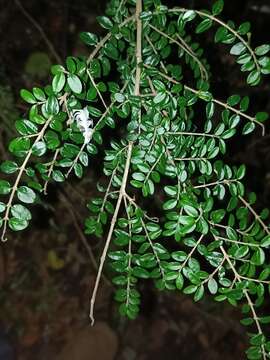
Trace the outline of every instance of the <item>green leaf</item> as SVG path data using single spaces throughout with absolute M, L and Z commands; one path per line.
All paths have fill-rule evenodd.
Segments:
M 247 110 L 249 106 L 250 101 L 248 96 L 247 96 L 243 97 L 243 98 L 240 103 L 240 107 L 241 111 L 247 111 Z
M 269 118 L 269 114 L 265 112 L 258 112 L 256 115 L 256 120 L 260 122 L 264 122 L 265 121 Z
M 11 213 L 13 217 L 20 220 L 24 220 L 28 221 L 31 220 L 32 217 L 30 211 L 24 206 L 20 204 L 16 204 L 11 207 Z
M 90 87 L 88 91 L 87 92 L 87 100 L 91 101 L 96 99 L 97 95 L 97 89 L 96 91 L 95 87 Z
M 261 244 L 262 247 L 269 247 L 270 245 L 270 235 L 266 236 L 266 237 L 262 239 Z
M 187 256 L 187 254 L 183 251 L 176 251 L 171 253 L 172 258 L 176 261 L 182 262 L 186 260 Z
M 245 257 L 249 252 L 249 247 L 247 246 L 241 246 L 235 251 L 234 255 L 236 259 L 240 259 Z
M 242 131 L 242 134 L 245 135 L 246 135 L 254 131 L 255 127 L 256 127 L 254 122 L 250 122 L 246 123 Z
M 156 93 L 158 94 L 154 97 L 153 102 L 156 104 L 162 103 L 166 98 L 166 93 L 164 92 L 158 92 L 160 93 Z
M 222 27 L 219 27 L 215 35 L 215 42 L 217 43 L 225 40 L 227 36 L 228 32 L 228 31 L 225 27 L 221 26 Z
M 250 22 L 246 22 L 242 23 L 239 27 L 238 32 L 240 35 L 244 35 L 248 33 L 250 30 L 251 26 Z
M 74 93 L 79 94 L 82 92 L 82 84 L 80 79 L 77 75 L 73 74 L 69 74 L 67 78 L 67 81 L 70 88 Z
M 7 161 L 9 160 L 5 161 L 1 164 L 1 171 L 7 174 L 11 174 L 17 171 L 19 168 L 17 163 L 13 161 Z
M 32 122 L 28 120 L 17 120 L 15 124 L 16 128 L 17 131 L 22 135 L 32 135 L 38 132 L 38 127 Z
M 248 84 L 253 86 L 258 85 L 258 82 L 259 84 L 261 78 L 260 73 L 259 71 L 255 70 L 253 71 L 249 74 L 249 75 L 247 79 L 247 82 Z
M 191 294 L 195 292 L 196 292 L 197 288 L 197 286 L 193 285 L 189 285 L 189 286 L 185 288 L 183 292 L 185 293 L 183 294 Z
M 142 173 L 137 172 L 132 174 L 132 178 L 138 181 L 144 181 L 145 179 L 145 175 Z
M 14 218 L 10 218 L 8 222 L 9 227 L 14 231 L 19 231 L 23 230 L 28 227 L 28 222 L 27 220 L 23 220 L 13 217 Z
M 151 19 L 153 15 L 151 11 L 143 11 L 142 13 L 141 11 L 140 18 L 142 20 L 149 20 Z
M 141 278 L 145 279 L 149 278 L 149 272 L 145 269 L 141 267 L 135 266 L 132 271 L 133 276 L 138 277 L 136 278 Z
M 270 50 L 270 46 L 269 44 L 266 44 L 262 45 L 256 48 L 255 51 L 256 55 L 261 56 L 266 55 Z
M 193 10 L 190 10 L 186 11 L 183 15 L 181 19 L 182 20 L 186 22 L 191 21 L 196 17 L 196 12 Z
M 121 93 L 115 93 L 114 95 L 115 101 L 120 102 L 118 103 L 123 103 L 125 100 L 125 95 L 124 95 Z
M 41 156 L 45 154 L 46 152 L 46 144 L 42 141 L 38 141 L 40 142 L 35 143 L 32 148 L 33 155 L 37 156 Z
M 265 254 L 263 249 L 260 248 L 256 250 L 252 257 L 250 261 L 251 261 L 252 264 L 260 266 L 258 265 L 260 265 L 264 264 L 265 260 Z
M 30 188 L 26 186 L 20 186 L 17 191 L 17 195 L 19 200 L 25 203 L 34 203 L 36 199 L 36 195 L 34 191 Z
M 265 317 L 260 317 L 259 320 L 260 323 L 265 324 L 269 324 L 270 322 L 270 316 L 263 316 Z
M 98 39 L 97 35 L 94 34 L 89 32 L 81 32 L 80 34 L 80 38 L 86 45 L 93 46 L 97 44 L 98 43 Z
M 75 73 L 76 71 L 76 63 L 73 57 L 69 56 L 69 58 L 68 56 L 66 60 L 67 70 L 71 73 Z
M 223 209 L 219 209 L 221 210 L 216 210 L 211 213 L 211 220 L 216 224 L 220 223 L 224 217 L 226 213 L 227 212 Z
M 192 216 L 180 215 L 178 219 L 179 223 L 185 226 L 192 226 L 195 222 L 194 218 Z
M 230 106 L 234 106 L 238 104 L 240 102 L 241 98 L 239 95 L 233 95 L 229 97 L 227 101 L 227 102 Z
M 23 100 L 24 100 L 28 103 L 31 104 L 35 104 L 37 102 L 34 96 L 31 92 L 25 89 L 22 89 L 20 92 L 20 94 Z
M 184 210 L 189 216 L 196 217 L 194 218 L 198 217 L 199 213 L 197 209 L 192 206 L 189 205 L 185 205 L 184 208 Z
M 177 188 L 178 187 L 167 185 L 169 186 L 165 186 L 164 189 L 165 193 L 170 196 L 176 196 L 178 191 Z
M 20 157 L 24 157 L 26 153 L 30 148 L 31 142 L 30 144 L 30 139 L 26 138 L 16 138 L 12 140 L 9 145 L 9 151 L 15 155 L 16 156 Z
M 236 176 L 237 176 L 237 179 L 241 179 L 245 176 L 246 168 L 244 164 L 242 165 L 238 168 Z
M 182 275 L 182 274 L 179 273 L 175 281 L 176 288 L 179 290 L 182 290 L 184 283 L 184 279 Z
M 65 180 L 65 178 L 63 174 L 60 170 L 56 169 L 58 170 L 54 170 L 52 173 L 52 177 L 54 181 L 59 182 L 64 182 Z
M 41 101 L 45 101 L 46 100 L 46 96 L 43 90 L 39 88 L 35 87 L 33 89 L 33 94 L 37 100 Z
M 54 77 L 52 83 L 52 87 L 55 94 L 60 93 L 64 87 L 65 83 L 65 74 L 62 72 L 58 72 Z
M 4 180 L 0 180 L 0 195 L 6 195 L 10 193 L 11 189 L 10 183 L 8 181 Z
M 58 114 L 59 110 L 59 104 L 57 99 L 54 95 L 50 95 L 47 100 L 45 105 L 46 109 L 46 112 L 50 115 L 54 115 Z
M 194 297 L 194 301 L 196 302 L 202 299 L 202 298 L 204 294 L 204 286 L 202 285 L 200 285 L 196 291 Z
M 171 199 L 167 201 L 163 204 L 163 209 L 166 210 L 170 210 L 176 207 L 177 203 L 177 200 L 173 199 Z
M 206 107 L 206 115 L 208 119 L 211 119 L 213 117 L 215 109 L 215 103 L 213 102 L 209 102 Z
M 113 23 L 112 22 L 108 17 L 104 16 L 99 16 L 96 18 L 98 22 L 103 28 L 107 29 L 111 29 L 113 27 Z
M 83 174 L 83 169 L 81 164 L 77 163 L 74 165 L 74 170 L 75 174 L 78 178 L 82 178 Z
M 114 60 L 117 60 L 119 56 L 119 52 L 117 48 L 111 43 L 106 43 L 104 47 L 104 52 L 106 55 Z
M 215 16 L 219 14 L 223 11 L 224 3 L 224 1 L 223 0 L 219 0 L 215 2 L 212 7 L 212 14 Z
M 59 138 L 56 132 L 50 130 L 48 131 L 47 131 L 44 137 L 46 142 L 47 148 L 51 150 L 53 150 L 57 148 L 60 144 Z
M 218 285 L 215 279 L 211 277 L 208 281 L 207 285 L 208 285 L 209 292 L 214 295 L 217 293 L 218 289 Z
M 211 101 L 212 99 L 212 94 L 210 92 L 206 91 L 199 91 L 198 95 L 200 99 L 207 101 Z
M 232 48 L 231 47 L 230 54 L 234 55 L 238 56 L 236 55 L 241 55 L 246 49 L 245 45 L 241 42 L 236 43 Z
M 212 26 L 213 22 L 211 19 L 207 18 L 205 19 L 197 26 L 195 31 L 196 31 L 197 34 L 202 33 L 209 29 Z

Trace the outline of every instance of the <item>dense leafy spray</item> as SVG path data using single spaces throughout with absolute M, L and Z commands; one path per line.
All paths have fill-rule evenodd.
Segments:
M 140 298 L 138 287 L 139 279 L 151 279 L 159 290 L 171 290 L 192 295 L 197 302 L 208 292 L 216 300 L 242 306 L 243 316 L 242 324 L 249 327 L 250 347 L 247 352 L 248 359 L 269 359 L 270 344 L 264 331 L 270 322 L 270 318 L 259 310 L 269 295 L 270 269 L 267 258 L 270 244 L 269 213 L 267 208 L 257 213 L 254 206 L 257 196 L 246 192 L 243 180 L 245 173 L 245 166 L 232 166 L 223 160 L 231 137 L 247 135 L 257 128 L 264 132 L 264 122 L 268 116 L 265 112 L 248 115 L 249 97 L 233 94 L 225 101 L 217 100 L 211 89 L 211 74 L 206 52 L 199 44 L 200 35 L 210 30 L 215 43 L 224 44 L 239 66 L 250 86 L 258 86 L 263 76 L 270 73 L 269 44 L 264 44 L 253 49 L 250 44 L 250 25 L 247 21 L 239 26 L 230 21 L 223 21 L 219 17 L 224 5 L 222 0 L 215 2 L 210 10 L 203 11 L 180 8 L 169 9 L 157 0 L 112 0 L 105 16 L 98 17 L 99 24 L 110 32 L 103 38 L 88 32 L 80 33 L 81 40 L 93 50 L 89 57 L 68 57 L 64 65 L 52 66 L 52 84 L 43 88 L 21 89 L 21 96 L 30 106 L 28 115 L 16 121 L 15 126 L 19 136 L 10 142 L 9 149 L 15 160 L 4 161 L 1 166 L 2 172 L 12 176 L 14 183 L 5 176 L 0 180 L 2 241 L 6 240 L 10 231 L 20 231 L 27 227 L 31 219 L 29 205 L 38 201 L 41 193 L 46 192 L 48 181 L 64 182 L 72 172 L 81 179 L 85 167 L 92 166 L 93 158 L 102 144 L 104 127 L 116 128 L 123 138 L 111 141 L 104 158 L 104 173 L 108 179 L 107 183 L 98 184 L 99 196 L 90 200 L 88 207 L 91 213 L 85 222 L 86 234 L 104 237 L 104 248 L 91 301 L 90 316 L 93 322 L 95 299 L 106 258 L 115 274 L 112 281 L 117 288 L 115 298 L 120 304 L 120 313 L 134 319 L 139 312 Z M 147 210 L 154 197 L 157 208 L 154 215 Z

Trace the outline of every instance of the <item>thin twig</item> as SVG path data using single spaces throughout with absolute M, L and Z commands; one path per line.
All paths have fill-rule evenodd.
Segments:
M 33 152 L 33 149 L 36 143 L 40 141 L 43 138 L 44 134 L 52 119 L 52 117 L 50 117 L 43 126 L 38 136 L 30 149 L 27 154 L 21 166 L 15 182 L 13 186 L 12 191 L 9 197 L 9 200 L 6 206 L 5 214 L 3 218 L 3 228 L 1 238 L 2 242 L 7 241 L 7 239 L 5 236 L 7 228 L 7 223 L 9 219 L 9 215 L 11 207 L 13 203 L 13 200 L 22 176 L 24 172 L 28 162 Z
M 241 196 L 239 196 L 240 201 L 244 204 L 246 208 L 248 208 L 251 213 L 252 213 L 255 218 L 260 224 L 263 228 L 267 235 L 270 235 L 270 231 L 266 224 L 262 221 L 261 217 L 260 217 L 249 203 Z
M 209 76 L 207 71 L 205 67 L 197 56 L 195 52 L 193 50 L 183 38 L 178 34 L 176 34 L 177 37 L 182 44 L 183 46 L 183 50 L 187 52 L 196 63 L 197 61 L 198 66 L 199 66 L 202 79 L 206 80 L 207 81 L 209 80 Z
M 87 69 L 87 73 L 89 77 L 92 84 L 96 90 L 106 110 L 107 110 L 108 107 L 107 106 L 102 95 L 95 82 L 94 79 L 91 74 L 89 69 Z
M 20 168 L 20 170 L 17 176 L 10 195 L 8 201 L 3 219 L 3 228 L 1 237 L 1 241 L 6 241 L 7 239 L 5 236 L 7 229 L 7 224 L 9 219 L 9 215 L 15 194 L 19 185 L 20 181 L 22 177 L 29 160 L 33 153 L 33 148 L 36 143 L 43 138 L 44 134 L 50 123 L 52 119 L 52 116 L 47 119 L 47 120 L 41 129 L 38 135 L 33 144 L 29 150 Z M 106 36 L 100 42 L 90 56 L 92 60 L 98 53 L 102 46 L 100 44 L 104 43 Z M 66 99 L 69 94 L 65 93 L 59 98 L 59 102 L 60 106 L 66 103 Z M 127 86 L 128 83 L 124 83 L 124 87 Z M 95 125 L 98 125 L 101 120 Z M 80 150 L 80 155 L 83 149 Z M 73 163 L 74 168 L 75 163 Z M 105 112 L 103 115 L 105 116 Z M 14 0 L 17 1 L 19 0 Z M 129 20 L 130 22 L 130 17 Z
M 96 279 L 90 302 L 90 312 L 89 316 L 91 320 L 91 325 L 94 325 L 95 320 L 94 317 L 94 309 L 97 293 L 99 286 L 104 265 L 109 247 L 117 219 L 120 208 L 126 188 L 131 159 L 133 144 L 134 143 L 130 142 L 128 148 L 126 162 L 120 190 L 114 213 L 111 222 L 110 228 L 108 234 L 102 254 L 100 258 L 100 262 Z
M 46 196 L 47 194 L 47 189 L 50 178 L 53 171 L 54 166 L 58 155 L 60 150 L 61 149 L 57 149 L 55 152 L 53 159 L 51 163 L 51 165 L 48 172 L 48 181 L 47 179 L 44 185 L 43 190 L 43 191 Z
M 110 31 L 96 46 L 94 50 L 89 56 L 87 60 L 87 64 L 89 64 L 93 58 L 94 58 L 101 48 L 105 45 L 107 41 L 109 41 L 112 36 L 112 34 Z M 135 19 L 135 18 L 136 17 L 132 16 L 123 21 L 122 23 L 118 25 L 119 27 L 120 28 L 124 26 L 130 22 L 131 21 Z
M 249 295 L 247 289 L 243 289 L 243 292 L 247 300 L 249 306 L 251 310 L 253 318 L 255 322 L 259 334 L 263 334 L 262 329 L 258 319 L 258 317 L 255 310 L 254 304 L 253 304 Z M 227 253 L 223 246 L 220 247 L 220 248 L 226 260 L 234 274 L 235 278 L 238 282 L 241 282 L 241 277 L 238 273 L 231 261 L 230 258 Z M 266 360 L 266 356 L 265 349 L 264 345 L 261 345 L 263 359 Z
M 77 215 L 75 213 L 73 209 L 73 207 L 67 196 L 62 192 L 60 195 L 63 203 L 65 204 L 67 209 L 70 214 L 73 221 L 74 226 L 76 229 L 80 239 L 88 254 L 91 263 L 94 270 L 98 270 L 98 265 L 97 263 L 91 247 L 88 243 L 88 242 L 84 234 L 78 221 Z M 106 278 L 104 274 L 102 276 L 104 280 L 108 286 L 112 287 L 112 283 Z
M 251 116 L 233 107 L 232 107 L 226 103 L 221 101 L 214 98 L 212 98 L 211 101 L 223 107 L 224 108 L 229 110 L 235 113 L 240 116 L 245 118 L 252 122 L 256 123 L 258 125 L 262 128 L 262 134 L 264 137 L 265 133 L 265 126 L 254 117 Z M 158 74 L 169 81 L 175 84 L 181 84 L 180 82 L 158 70 Z M 184 88 L 189 91 L 197 95 L 199 95 L 201 90 L 197 90 L 190 87 L 184 84 Z M 148 68 L 152 67 L 144 63 L 144 67 Z
M 131 161 L 132 151 L 133 147 L 133 143 L 131 140 L 128 145 L 126 161 L 121 185 L 118 198 L 112 219 L 109 231 L 101 257 L 97 276 L 92 294 L 90 302 L 90 311 L 89 316 L 91 320 L 91 324 L 93 325 L 95 321 L 94 316 L 94 310 L 95 302 L 104 265 L 111 240 L 117 219 L 121 204 L 124 196 L 126 192 L 126 189 Z M 141 71 L 140 64 L 142 60 L 142 24 L 140 18 L 140 14 L 142 11 L 142 0 L 137 0 L 136 7 L 136 14 L 135 16 L 137 28 L 136 55 L 137 64 L 136 67 L 136 72 L 134 92 L 135 97 L 140 95 L 140 83 Z
M 27 11 L 23 6 L 20 0 L 14 0 L 16 5 L 18 6 L 21 11 L 25 16 L 39 32 L 44 41 L 47 45 L 50 51 L 54 57 L 57 62 L 57 63 L 61 64 L 62 62 L 61 58 L 58 54 L 52 43 L 48 38 L 46 34 L 40 25 Z
M 207 71 L 201 62 L 193 52 L 184 41 L 179 37 L 177 38 L 185 43 L 183 44 L 176 40 L 164 32 L 160 30 L 154 26 L 150 24 L 148 26 L 158 33 L 163 36 L 170 40 L 171 42 L 176 44 L 185 52 L 189 54 L 198 65 L 199 66 L 202 78 L 203 79 L 208 80 L 208 73 Z
M 231 28 L 231 27 L 221 20 L 210 14 L 202 11 L 196 10 L 193 11 L 195 12 L 202 17 L 205 17 L 221 25 L 229 31 L 237 38 L 243 43 L 250 53 L 253 58 L 256 67 L 258 71 L 260 71 L 260 67 L 258 61 L 254 52 L 248 43 L 237 31 Z M 189 9 L 181 8 L 173 8 L 168 11 L 172 13 L 177 12 L 185 12 L 189 11 Z

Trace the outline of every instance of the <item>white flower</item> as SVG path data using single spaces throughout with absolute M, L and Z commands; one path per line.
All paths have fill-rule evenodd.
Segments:
M 84 142 L 85 144 L 89 143 L 92 137 L 93 131 L 93 121 L 89 116 L 89 112 L 86 106 L 82 109 L 78 110 L 73 110 L 72 115 L 73 119 L 71 120 L 74 121 L 75 120 L 77 125 L 79 129 L 82 133 L 84 137 Z

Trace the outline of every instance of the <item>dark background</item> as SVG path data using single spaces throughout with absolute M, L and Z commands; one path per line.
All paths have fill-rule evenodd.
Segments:
M 136 321 L 130 321 L 119 318 L 110 286 L 105 282 L 99 292 L 96 309 L 97 327 L 90 328 L 88 318 L 89 298 L 95 277 L 95 265 L 82 233 L 83 219 L 87 215 L 86 202 L 95 192 L 95 182 L 99 171 L 90 167 L 87 177 L 79 182 L 74 180 L 63 186 L 50 185 L 48 197 L 43 199 L 35 209 L 31 230 L 11 237 L 0 249 L 0 360 L 18 359 L 23 360 L 153 360 L 174 360 L 178 359 L 207 360 L 245 359 L 244 351 L 247 345 L 245 330 L 239 323 L 241 311 L 224 304 L 216 304 L 207 297 L 201 304 L 194 304 L 190 298 L 174 293 L 158 293 L 149 282 L 143 285 L 143 295 L 142 312 Z M 0 159 L 6 159 L 8 155 L 5 149 L 10 138 L 14 136 L 13 121 L 21 114 L 26 114 L 27 108 L 18 97 L 19 89 L 48 84 L 50 65 L 57 62 L 56 57 L 63 59 L 68 55 L 87 54 L 89 50 L 80 42 L 78 35 L 80 31 L 102 33 L 102 29 L 96 24 L 95 17 L 104 13 L 106 0 L 86 0 L 27 0 L 23 1 L 24 11 L 18 2 L 11 0 L 0 0 Z M 258 88 L 247 88 L 244 79 L 225 46 L 213 46 L 210 34 L 199 39 L 207 48 L 207 55 L 213 71 L 213 88 L 217 97 L 223 99 L 233 94 L 250 95 L 252 102 L 251 112 L 270 110 L 269 95 L 269 80 L 265 80 Z M 236 164 L 245 163 L 248 168 L 246 182 L 248 190 L 258 193 L 258 209 L 269 205 L 270 196 L 269 149 L 269 125 L 267 125 L 267 135 L 262 139 L 259 129 L 250 136 L 231 141 L 229 161 Z M 231 19 L 238 23 L 248 20 L 252 22 L 252 42 L 254 46 L 269 42 L 270 5 L 268 0 L 260 1 L 227 1 L 223 16 L 226 20 Z M 168 5 L 177 5 L 200 8 L 209 8 L 213 2 L 205 0 L 195 1 L 166 1 Z M 97 259 L 103 242 L 88 238 L 87 243 Z M 55 48 L 56 56 L 50 49 L 43 35 Z

